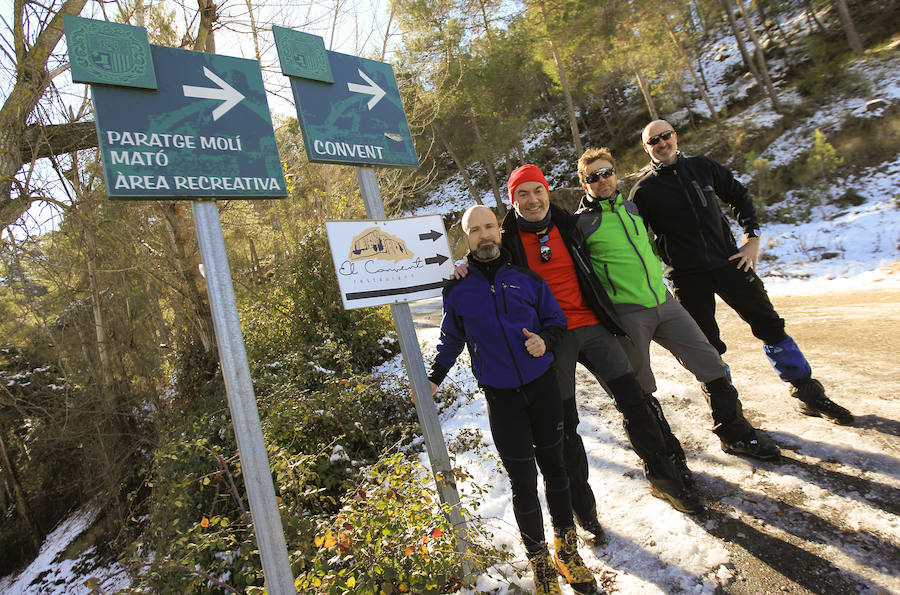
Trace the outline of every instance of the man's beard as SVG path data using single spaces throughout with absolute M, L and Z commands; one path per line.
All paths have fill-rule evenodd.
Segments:
M 500 245 L 494 241 L 489 243 L 480 245 L 473 253 L 475 259 L 483 262 L 487 262 L 496 259 L 500 254 Z

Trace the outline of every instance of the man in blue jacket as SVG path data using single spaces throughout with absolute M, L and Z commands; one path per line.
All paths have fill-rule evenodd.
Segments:
M 782 380 L 792 385 L 791 394 L 800 401 L 800 413 L 813 416 L 823 416 L 836 423 L 846 425 L 855 422 L 850 412 L 827 397 L 821 383 L 813 377 L 810 365 L 794 341 L 785 331 L 785 322 L 774 309 L 761 280 L 755 272 L 760 244 L 760 232 L 753 204 L 745 187 L 735 179 L 731 171 L 706 156 L 685 156 L 678 151 L 677 134 L 666 120 L 654 120 L 642 132 L 642 146 L 651 158 L 651 163 L 630 194 L 647 224 L 655 234 L 659 254 L 665 264 L 676 298 L 695 320 L 711 344 L 722 354 L 727 350 L 715 318 L 716 294 L 748 323 L 754 336 L 763 341 L 763 350 Z M 727 204 L 746 234 L 742 246 L 738 249 L 727 220 L 719 207 L 718 198 Z
M 434 392 L 452 367 L 464 346 L 468 349 L 475 378 L 485 393 L 492 436 L 511 483 L 514 514 L 533 570 L 536 594 L 560 594 L 557 573 L 562 574 L 576 593 L 596 593 L 596 580 L 579 555 L 567 475 L 562 451 L 563 415 L 552 350 L 565 332 L 566 318 L 546 283 L 531 271 L 510 264 L 508 255 L 501 248 L 500 228 L 492 210 L 480 205 L 469 208 L 463 215 L 462 224 L 468 249 L 469 275 L 447 286 L 443 293 L 443 315 L 439 342 L 429 378 Z M 550 557 L 545 539 L 542 513 L 537 491 L 537 464 L 544 478 L 546 500 L 555 534 L 555 557 Z

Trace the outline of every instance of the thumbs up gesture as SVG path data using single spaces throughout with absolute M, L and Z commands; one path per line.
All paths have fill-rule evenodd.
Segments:
M 538 335 L 530 332 L 525 327 L 522 329 L 525 339 L 525 347 L 529 354 L 534 357 L 539 357 L 545 354 L 546 350 L 546 346 L 542 338 Z

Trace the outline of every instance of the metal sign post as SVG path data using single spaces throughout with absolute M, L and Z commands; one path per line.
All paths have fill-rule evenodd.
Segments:
M 436 407 L 427 376 L 410 309 L 407 303 L 391 304 L 392 314 L 400 343 L 404 361 L 414 394 L 417 413 L 422 428 L 424 440 L 441 501 L 450 506 L 450 521 L 457 535 L 457 549 L 463 554 L 468 546 L 464 534 L 466 525 L 461 513 L 460 500 L 448 453 L 441 429 Z M 368 216 L 373 219 L 385 219 L 385 213 L 374 169 L 356 166 L 355 168 L 361 194 Z M 472 573 L 471 563 L 464 557 L 463 573 L 468 576 Z
M 251 510 L 253 525 L 259 548 L 268 593 L 281 595 L 296 593 L 261 427 L 236 305 L 231 277 L 218 210 L 214 201 L 192 201 L 194 221 L 204 266 L 210 304 L 217 341 L 219 356 Z

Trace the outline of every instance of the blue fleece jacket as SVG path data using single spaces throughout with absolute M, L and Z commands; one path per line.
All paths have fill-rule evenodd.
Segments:
M 445 288 L 443 294 L 443 316 L 437 353 L 429 379 L 436 384 L 440 383 L 452 367 L 464 346 L 468 348 L 474 375 L 480 385 L 500 389 L 517 388 L 537 379 L 549 369 L 553 361 L 551 350 L 554 344 L 564 333 L 568 322 L 545 281 L 529 270 L 506 263 L 497 270 L 492 283 L 477 266 L 469 266 L 469 273 L 465 278 Z M 542 337 L 547 347 L 546 354 L 536 358 L 527 353 L 523 328 Z

